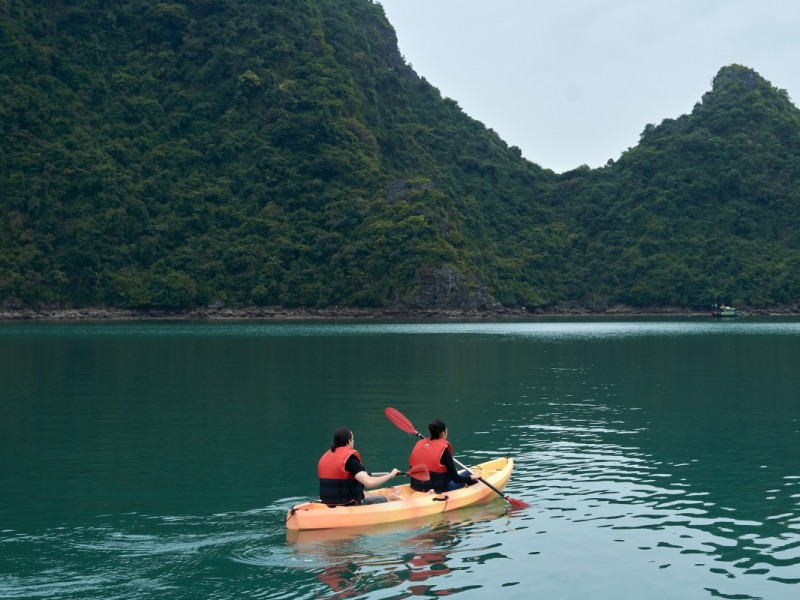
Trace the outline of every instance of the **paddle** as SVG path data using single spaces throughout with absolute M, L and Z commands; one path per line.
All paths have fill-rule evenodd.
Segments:
M 423 464 L 419 464 L 412 467 L 406 472 L 401 474 L 409 476 L 414 478 L 420 481 L 429 481 L 430 477 L 429 470 L 427 466 Z M 371 473 L 375 476 L 381 476 L 389 473 Z
M 419 433 L 410 421 L 399 411 L 391 407 L 385 408 L 385 415 L 393 424 L 406 433 L 417 436 L 421 439 L 425 439 L 423 435 Z M 487 481 L 483 477 L 478 477 L 479 480 L 503 498 L 510 504 L 512 508 L 528 508 L 530 505 L 523 501 L 515 499 L 503 494 L 502 492 Z M 463 464 L 454 458 L 454 462 L 463 469 L 469 470 Z

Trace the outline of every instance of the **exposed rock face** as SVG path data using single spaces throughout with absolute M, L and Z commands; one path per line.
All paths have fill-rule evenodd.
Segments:
M 713 85 L 713 90 L 722 90 L 732 83 L 737 82 L 744 83 L 747 90 L 753 90 L 761 79 L 759 75 L 751 69 L 737 65 L 731 65 L 720 70 L 714 80 Z
M 712 90 L 703 95 L 702 100 L 704 104 L 731 88 L 740 87 L 747 91 L 752 91 L 757 87 L 769 85 L 760 75 L 750 68 L 735 64 L 724 67 L 718 72 L 713 81 Z
M 421 291 L 413 306 L 422 308 L 442 307 L 460 309 L 495 309 L 500 308 L 501 304 L 487 292 L 485 286 L 479 282 L 467 280 L 449 265 L 444 265 L 437 269 L 430 269 L 423 272 L 420 277 Z
M 402 179 L 395 179 L 386 186 L 385 189 L 387 200 L 392 203 L 407 199 L 415 193 L 436 189 L 435 183 L 428 181 L 413 182 Z

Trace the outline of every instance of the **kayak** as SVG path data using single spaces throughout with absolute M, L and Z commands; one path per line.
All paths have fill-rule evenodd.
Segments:
M 325 529 L 295 530 L 285 528 L 286 542 L 300 547 L 318 544 L 322 542 L 344 542 L 369 537 L 380 539 L 380 536 L 389 536 L 397 540 L 420 540 L 423 545 L 429 540 L 432 531 L 441 531 L 441 527 L 458 526 L 492 521 L 509 513 L 509 508 L 506 502 L 490 501 L 450 511 L 407 520 L 350 527 L 340 527 Z
M 309 502 L 297 505 L 288 510 L 286 517 L 286 529 L 291 530 L 313 530 L 363 526 L 402 521 L 450 511 L 490 501 L 501 496 L 494 490 L 481 481 L 473 485 L 439 494 L 413 491 L 408 484 L 365 491 L 365 496 L 385 495 L 392 493 L 399 495 L 402 499 L 378 504 L 351 506 L 331 506 L 318 502 Z M 502 491 L 510 479 L 514 464 L 513 458 L 502 457 L 469 467 L 470 471 L 482 478 L 497 490 Z

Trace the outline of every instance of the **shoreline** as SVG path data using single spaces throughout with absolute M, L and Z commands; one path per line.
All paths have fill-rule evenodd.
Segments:
M 57 309 L 10 309 L 0 310 L 0 321 L 130 321 L 153 320 L 197 321 L 320 320 L 501 320 L 511 320 L 547 318 L 598 317 L 649 317 L 660 316 L 683 317 L 710 317 L 710 310 L 706 311 L 682 307 L 665 307 L 640 309 L 627 306 L 615 306 L 599 308 L 576 306 L 558 307 L 548 310 L 529 310 L 522 308 L 462 309 L 431 308 L 427 309 L 402 307 L 373 309 L 345 307 L 311 308 L 305 307 L 289 308 L 277 306 L 264 307 L 206 307 L 183 311 L 155 310 L 136 310 L 96 307 Z M 740 309 L 738 318 L 749 316 L 800 316 L 800 306 L 795 305 L 790 307 L 775 307 L 755 309 Z

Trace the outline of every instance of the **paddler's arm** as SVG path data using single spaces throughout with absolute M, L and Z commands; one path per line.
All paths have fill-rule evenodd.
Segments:
M 345 467 L 346 471 L 352 475 L 356 480 L 367 488 L 372 488 L 380 486 L 386 483 L 391 479 L 401 473 L 398 469 L 394 468 L 387 474 L 376 476 L 371 475 L 364 469 L 363 465 L 356 456 L 350 456 L 346 463 Z
M 374 488 L 386 484 L 391 479 L 401 473 L 398 469 L 394 468 L 388 473 L 383 475 L 377 476 L 370 475 L 367 471 L 361 471 L 354 476 L 356 480 L 367 488 Z
M 445 467 L 447 469 L 448 475 L 454 482 L 472 485 L 477 482 L 478 475 L 470 472 L 468 476 L 461 475 L 456 468 L 453 457 L 449 449 L 445 449 L 442 455 L 441 462 Z

